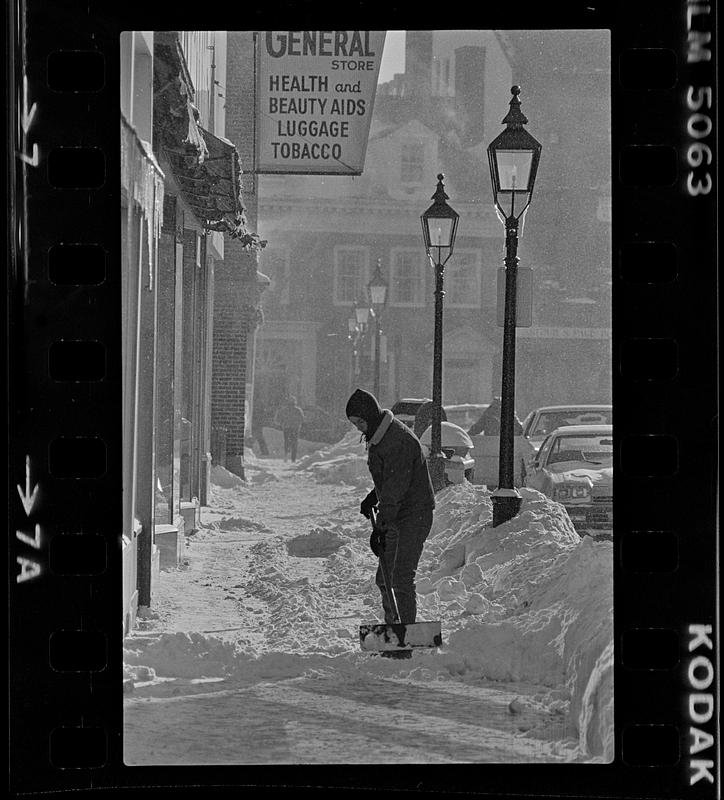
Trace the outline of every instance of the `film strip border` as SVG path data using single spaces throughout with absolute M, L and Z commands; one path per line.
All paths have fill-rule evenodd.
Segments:
M 8 86 L 15 124 L 11 170 L 10 370 L 10 557 L 11 781 L 17 791 L 148 785 L 150 772 L 130 777 L 121 757 L 120 577 L 122 348 L 119 319 L 122 282 L 118 212 L 120 161 L 117 117 L 118 36 L 123 29 L 168 27 L 168 20 L 105 18 L 70 2 L 45 5 L 28 1 L 9 4 L 9 30 L 15 33 Z M 499 792 L 537 793 L 543 781 L 550 795 L 582 791 L 589 796 L 715 796 L 719 784 L 718 699 L 717 399 L 716 380 L 716 8 L 712 2 L 671 1 L 628 4 L 566 4 L 543 21 L 526 17 L 526 27 L 611 27 L 613 51 L 614 381 L 617 416 L 617 526 L 615 534 L 615 708 L 617 739 L 615 764 L 575 769 L 537 766 L 534 773 L 502 765 L 485 782 Z M 470 777 L 462 770 L 454 776 L 425 774 L 425 787 L 447 790 Z M 187 780 L 160 768 L 149 783 L 172 786 Z M 350 768 L 347 785 L 365 786 L 367 778 Z M 485 27 L 511 27 L 492 13 Z M 233 785 L 239 780 L 228 771 L 214 780 Z

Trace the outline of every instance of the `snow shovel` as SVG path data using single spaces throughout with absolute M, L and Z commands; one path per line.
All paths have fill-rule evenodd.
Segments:
M 442 646 L 441 621 L 429 622 L 401 623 L 395 595 L 384 560 L 380 554 L 379 563 L 389 606 L 394 610 L 395 621 L 391 623 L 369 623 L 361 624 L 359 630 L 361 650 L 379 652 L 385 655 L 400 657 L 410 657 L 413 648 L 436 648 Z M 378 531 L 379 525 L 376 511 L 373 509 L 371 515 L 373 530 Z

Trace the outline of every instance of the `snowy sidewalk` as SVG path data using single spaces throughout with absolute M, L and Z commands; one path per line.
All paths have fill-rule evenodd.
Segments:
M 580 542 L 557 505 L 533 493 L 515 525 L 493 531 L 489 528 L 490 500 L 484 487 L 457 487 L 442 494 L 417 577 L 421 619 L 442 619 L 443 647 L 438 651 L 417 651 L 408 662 L 385 659 L 359 651 L 358 625 L 380 618 L 380 598 L 373 580 L 377 562 L 368 547 L 369 525 L 357 512 L 369 483 L 352 452 L 343 452 L 340 463 L 326 455 L 295 467 L 270 458 L 251 463 L 246 484 L 221 473 L 201 513 L 202 529 L 187 539 L 184 563 L 163 573 L 151 607 L 124 642 L 126 685 L 124 733 L 125 761 L 130 764 L 467 763 L 587 761 L 591 755 L 580 747 L 577 719 L 568 710 L 586 688 L 587 742 L 598 748 L 608 732 L 609 684 L 599 652 L 606 640 L 607 564 L 611 549 Z M 564 686 L 566 663 L 573 664 L 572 682 Z

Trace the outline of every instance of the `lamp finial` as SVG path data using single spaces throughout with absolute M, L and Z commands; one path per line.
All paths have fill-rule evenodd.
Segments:
M 501 122 L 507 125 L 509 129 L 518 129 L 523 125 L 528 123 L 528 118 L 521 112 L 520 107 L 521 103 L 518 97 L 521 92 L 521 88 L 518 84 L 511 87 L 512 97 L 510 101 L 510 110 Z

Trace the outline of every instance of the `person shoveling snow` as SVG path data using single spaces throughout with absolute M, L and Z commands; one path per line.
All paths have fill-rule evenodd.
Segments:
M 407 649 L 411 646 L 439 646 L 441 637 L 427 630 L 421 641 L 413 634 L 423 632 L 411 628 L 401 641 L 402 627 L 416 624 L 417 608 L 415 575 L 425 542 L 432 527 L 435 499 L 426 461 L 419 441 L 412 431 L 394 417 L 390 410 L 382 409 L 374 395 L 358 388 L 347 401 L 346 415 L 365 439 L 368 453 L 368 467 L 375 486 L 361 502 L 360 513 L 369 519 L 376 518 L 369 544 L 380 561 L 376 575 L 376 584 L 380 590 L 385 623 L 389 631 L 375 631 L 364 625 L 360 635 L 363 649 L 388 651 L 390 642 L 398 642 L 394 647 Z M 427 627 L 431 623 L 418 623 Z

